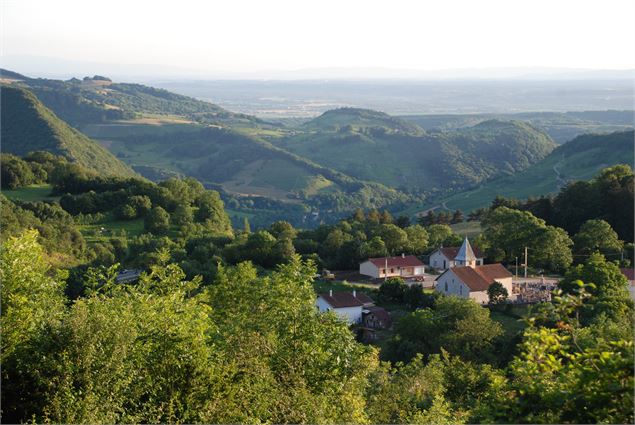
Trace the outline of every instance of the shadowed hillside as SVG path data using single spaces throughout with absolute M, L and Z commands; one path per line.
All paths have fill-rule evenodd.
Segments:
M 634 131 L 624 131 L 606 135 L 590 134 L 580 136 L 556 149 L 543 160 L 521 173 L 488 182 L 475 189 L 459 193 L 443 200 L 449 208 L 467 211 L 486 206 L 498 195 L 520 199 L 525 199 L 531 196 L 538 196 L 556 192 L 568 182 L 579 180 L 589 180 L 602 169 L 613 165 L 625 163 L 633 167 L 634 147 Z
M 1 104 L 2 108 L 2 126 L 1 131 L 3 151 L 20 155 L 24 155 L 32 151 L 46 151 L 61 155 L 103 175 L 133 176 L 135 173 L 103 147 L 68 125 L 47 108 L 31 93 L 26 90 L 12 87 L 2 86 Z

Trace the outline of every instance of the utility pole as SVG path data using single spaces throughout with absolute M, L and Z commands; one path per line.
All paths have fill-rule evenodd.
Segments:
M 385 266 L 384 281 L 387 281 L 388 265 L 388 260 L 386 256 L 385 261 Z
M 515 260 L 515 276 L 517 279 L 518 275 L 518 258 L 516 255 Z
M 525 245 L 524 254 L 524 278 L 527 278 L 527 274 L 528 258 L 527 259 L 528 253 L 528 249 Z

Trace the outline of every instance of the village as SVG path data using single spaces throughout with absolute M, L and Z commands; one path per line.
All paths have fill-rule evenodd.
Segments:
M 486 308 L 490 308 L 492 303 L 514 305 L 521 309 L 535 303 L 551 301 L 551 294 L 557 287 L 558 279 L 553 277 L 520 277 L 512 273 L 500 263 L 484 264 L 484 257 L 480 251 L 472 247 L 467 236 L 460 247 L 440 247 L 427 256 L 427 264 L 415 255 L 405 255 L 377 258 L 371 258 L 359 264 L 359 273 L 325 271 L 317 278 L 324 283 L 317 288 L 335 287 L 341 290 L 318 291 L 316 307 L 319 312 L 333 312 L 350 325 L 357 333 L 360 340 L 367 341 L 375 341 L 390 328 L 397 318 L 392 316 L 404 314 L 393 305 L 379 306 L 367 293 L 378 293 L 382 284 L 396 278 L 408 287 L 417 286 L 430 295 L 453 296 L 472 300 Z M 497 285 L 503 295 L 498 300 L 492 300 L 488 291 L 493 285 Z M 345 290 L 341 287 L 351 287 Z

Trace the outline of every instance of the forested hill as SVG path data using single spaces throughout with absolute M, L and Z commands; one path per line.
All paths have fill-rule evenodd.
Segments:
M 633 167 L 635 131 L 616 132 L 609 134 L 589 134 L 580 136 L 569 142 L 556 148 L 551 154 L 541 161 L 520 173 L 487 182 L 475 189 L 459 193 L 443 200 L 449 208 L 467 211 L 486 206 L 498 195 L 520 199 L 525 199 L 531 196 L 539 196 L 557 192 L 563 186 L 568 182 L 580 180 L 588 180 L 598 173 L 601 169 L 618 164 L 627 164 Z
M 389 115 L 385 113 L 368 109 L 354 108 L 346 107 L 327 111 L 318 117 L 311 120 L 303 125 L 304 129 L 320 131 L 336 131 L 344 127 L 351 129 L 375 129 L 390 133 L 400 133 L 418 135 L 425 134 L 424 130 L 415 124 Z
M 582 134 L 595 133 L 606 133 L 629 130 L 633 128 L 633 110 L 602 110 L 596 111 L 544 112 L 530 112 L 503 114 L 439 114 L 404 116 L 398 117 L 406 121 L 413 123 L 430 132 L 451 131 L 475 125 L 492 119 L 507 120 L 515 120 L 527 122 L 544 131 L 558 144 L 563 144 Z
M 382 118 L 375 127 L 365 122 L 364 126 L 349 124 L 313 133 L 303 133 L 280 141 L 280 146 L 320 164 L 360 179 L 376 181 L 389 186 L 406 189 L 445 190 L 449 188 L 467 187 L 497 176 L 521 171 L 547 156 L 556 146 L 549 136 L 528 124 L 516 121 L 502 121 L 494 120 L 481 123 L 476 126 L 443 133 L 417 135 L 410 133 L 385 130 Z M 346 109 L 340 109 L 324 115 L 318 120 L 318 124 L 328 116 L 329 122 L 350 123 L 350 112 Z M 342 114 L 338 119 L 333 116 Z
M 1 70 L 2 77 L 18 80 L 12 83 L 29 89 L 49 108 L 65 121 L 75 127 L 114 120 L 133 119 L 149 114 L 155 114 L 164 116 L 173 115 L 199 122 L 220 124 L 226 122 L 256 125 L 263 122 L 255 117 L 230 112 L 214 104 L 163 90 L 139 84 L 117 83 L 113 82 L 107 77 L 97 76 L 80 79 L 75 78 L 65 81 L 60 80 L 26 77 L 11 71 Z
M 112 175 L 128 177 L 136 175 L 129 167 L 120 161 L 106 149 L 68 125 L 47 108 L 29 91 L 23 89 L 2 85 L 1 101 L 1 115 L 2 123 L 1 132 L 3 152 L 24 155 L 33 151 L 46 151 L 63 156 L 103 175 Z

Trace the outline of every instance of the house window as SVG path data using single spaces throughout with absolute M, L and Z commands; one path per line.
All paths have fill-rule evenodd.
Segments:
M 381 269 L 381 273 L 384 274 L 386 273 L 386 269 Z
M 460 286 L 460 295 L 462 295 L 462 286 Z
M 394 273 L 394 268 L 391 268 L 390 271 L 391 274 Z
M 446 292 L 448 291 L 448 287 L 447 280 L 444 285 L 445 289 L 445 293 Z

